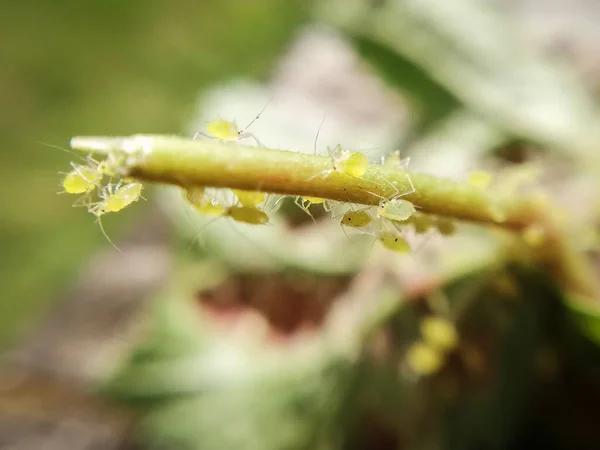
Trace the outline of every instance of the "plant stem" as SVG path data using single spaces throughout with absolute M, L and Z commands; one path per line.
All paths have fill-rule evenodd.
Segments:
M 600 285 L 582 256 L 572 248 L 563 234 L 551 223 L 548 207 L 537 199 L 514 195 L 500 197 L 482 189 L 467 184 L 371 163 L 365 174 L 360 178 L 335 172 L 324 174 L 331 166 L 331 158 L 290 151 L 250 147 L 214 141 L 200 141 L 164 136 L 137 135 L 129 137 L 110 138 L 104 137 L 76 137 L 71 140 L 72 148 L 93 153 L 124 155 L 121 169 L 124 175 L 147 181 L 178 185 L 182 187 L 199 186 L 253 190 L 293 196 L 310 196 L 352 203 L 370 205 L 378 204 L 382 198 L 388 198 L 411 190 L 409 176 L 416 191 L 404 196 L 423 212 L 453 218 L 495 225 L 507 229 L 520 230 L 535 224 L 546 229 L 547 243 L 538 253 L 541 261 L 571 290 L 592 299 L 600 299 Z
M 103 153 L 114 151 L 126 152 L 130 156 L 124 168 L 125 174 L 142 180 L 183 186 L 205 186 L 251 190 L 288 195 L 311 196 L 352 203 L 369 205 L 378 204 L 382 198 L 388 198 L 411 190 L 409 176 L 415 187 L 415 192 L 402 197 L 410 201 L 423 212 L 471 221 L 491 223 L 514 229 L 523 228 L 536 221 L 540 213 L 539 201 L 520 197 L 502 198 L 470 185 L 428 175 L 372 164 L 361 178 L 334 172 L 326 176 L 322 173 L 332 167 L 330 158 L 289 151 L 241 146 L 233 143 L 220 143 L 216 141 L 196 141 L 171 137 L 151 136 L 135 136 L 128 138 L 73 138 L 72 147 L 79 150 Z

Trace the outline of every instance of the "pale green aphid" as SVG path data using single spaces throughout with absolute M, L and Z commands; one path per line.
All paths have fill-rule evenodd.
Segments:
M 408 172 L 406 176 L 410 186 L 410 190 L 400 194 L 396 186 L 387 180 L 385 180 L 388 184 L 394 188 L 395 192 L 392 196 L 387 199 L 380 196 L 381 200 L 378 205 L 377 212 L 378 217 L 382 217 L 397 222 L 403 222 L 411 218 L 415 214 L 416 209 L 412 202 L 400 198 L 415 192 L 415 188 Z M 410 160 L 409 158 L 401 159 L 399 151 L 395 151 L 382 161 L 384 165 L 395 168 L 406 169 Z
M 407 220 L 412 217 L 416 210 L 414 206 L 411 202 L 397 198 L 393 198 L 389 200 L 381 200 L 377 209 L 377 215 L 393 221 L 402 222 Z

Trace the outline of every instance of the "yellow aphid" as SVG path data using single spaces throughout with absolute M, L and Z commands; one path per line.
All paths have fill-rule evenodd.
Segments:
M 366 171 L 368 167 L 368 160 L 365 155 L 359 152 L 352 152 L 347 149 L 343 149 L 339 144 L 332 150 L 328 148 L 328 151 L 332 160 L 332 168 L 324 172 L 324 174 L 328 174 L 334 171 L 356 177 L 361 177 Z
M 193 187 L 185 190 L 184 194 L 186 199 L 194 208 L 198 212 L 203 215 L 214 216 L 225 216 L 227 208 L 215 199 L 207 199 L 204 187 Z
M 196 132 L 193 138 L 194 140 L 200 135 L 202 135 L 209 138 L 216 139 L 227 142 L 236 141 L 248 138 L 254 139 L 258 146 L 265 147 L 252 133 L 246 131 L 260 116 L 264 111 L 270 102 L 270 100 L 247 126 L 240 130 L 235 122 L 233 122 L 222 120 L 217 120 L 209 122 L 207 126 L 208 135 L 201 132 Z
M 103 234 L 112 245 L 118 249 L 108 236 L 102 225 L 101 216 L 107 213 L 114 212 L 118 212 L 141 198 L 141 194 L 143 187 L 142 183 L 137 182 L 114 186 L 109 184 L 102 191 L 100 195 L 102 201 L 90 206 L 89 211 L 98 217 L 98 222 Z
M 409 347 L 405 356 L 405 361 L 408 368 L 416 374 L 422 376 L 426 376 L 434 374 L 441 368 L 445 361 L 445 355 L 434 347 L 422 341 L 418 341 Z
M 309 203 L 309 207 L 311 205 L 318 204 L 322 204 L 326 202 L 326 199 L 321 198 L 317 197 L 313 197 L 307 196 L 309 197 L 302 197 L 303 201 Z
M 435 226 L 442 235 L 447 236 L 454 234 L 456 231 L 456 225 L 454 221 L 450 219 L 444 218 L 437 218 L 434 222 Z
M 343 216 L 341 222 L 342 225 L 355 228 L 360 228 L 365 227 L 371 223 L 372 219 L 370 215 L 365 211 L 347 211 Z
M 420 324 L 420 328 L 421 334 L 426 342 L 431 346 L 440 351 L 448 351 L 455 348 L 459 339 L 458 334 L 453 323 L 446 319 L 438 316 L 430 316 L 423 319 Z
M 255 207 L 264 202 L 265 200 L 265 193 L 256 191 L 246 191 L 242 190 L 232 189 L 232 191 L 235 195 L 239 201 L 242 206 L 247 207 Z
M 359 152 L 352 152 L 347 155 L 347 157 L 344 157 L 335 164 L 334 169 L 342 173 L 355 177 L 361 177 L 366 171 L 368 167 L 368 160 L 365 155 Z
M 139 181 L 121 186 L 117 185 L 116 186 L 108 185 L 102 191 L 100 195 L 102 201 L 95 204 L 89 211 L 98 216 L 111 212 L 118 212 L 128 206 L 132 203 L 137 201 L 141 196 L 143 185 Z
M 468 180 L 471 185 L 482 189 L 486 189 L 491 184 L 493 177 L 491 173 L 484 171 L 473 171 L 468 174 Z
M 545 231 L 543 227 L 534 224 L 529 226 L 522 231 L 522 236 L 526 243 L 532 247 L 539 247 L 543 245 L 545 241 Z
M 210 134 L 217 139 L 229 141 L 232 140 L 236 140 L 240 138 L 240 131 L 235 123 L 223 120 L 217 120 L 207 123 L 207 129 Z
M 315 220 L 309 209 L 312 205 L 322 204 L 325 210 L 328 210 L 328 206 L 325 199 L 317 197 L 312 197 L 309 196 L 305 197 L 296 197 L 294 203 L 308 215 L 309 215 L 314 223 Z
M 269 218 L 267 214 L 261 210 L 255 207 L 234 206 L 227 208 L 225 215 L 231 218 L 236 221 L 256 225 L 263 225 L 269 223 Z
M 381 200 L 377 209 L 377 213 L 378 217 L 383 217 L 393 221 L 401 222 L 411 218 L 416 211 L 415 207 L 411 202 L 397 198 L 393 198 L 389 200 Z
M 410 250 L 410 246 L 408 242 L 400 235 L 395 232 L 382 232 L 378 237 L 379 240 L 385 248 L 400 254 L 408 253 Z
M 66 193 L 73 194 L 84 194 L 89 193 L 97 187 L 101 182 L 104 174 L 96 168 L 72 164 L 73 170 L 67 174 L 63 180 L 62 185 Z

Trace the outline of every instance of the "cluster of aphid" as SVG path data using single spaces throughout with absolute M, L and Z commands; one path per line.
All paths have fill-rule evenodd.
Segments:
M 66 174 L 62 182 L 63 192 L 81 196 L 73 205 L 86 207 L 88 211 L 96 216 L 103 233 L 112 245 L 102 225 L 101 218 L 104 214 L 118 212 L 142 198 L 143 185 L 138 181 L 128 178 L 120 178 L 119 173 L 120 159 L 114 154 L 110 154 L 105 161 L 97 161 L 90 156 L 86 157 L 86 164 L 71 163 L 72 170 Z M 103 184 L 105 179 L 109 179 L 107 183 Z
M 310 210 L 310 205 L 322 205 L 325 210 L 331 213 L 334 219 L 339 219 L 344 231 L 351 229 L 374 236 L 388 249 L 398 253 L 410 252 L 410 245 L 402 234 L 408 224 L 419 234 L 425 233 L 434 228 L 444 235 L 453 234 L 455 225 L 452 221 L 417 213 L 415 206 L 403 197 L 416 191 L 408 174 L 407 179 L 411 189 L 402 193 L 389 181 L 382 180 L 396 191 L 385 198 L 374 193 L 380 200 L 377 206 L 357 207 L 316 197 L 295 197 L 295 203 L 314 220 Z M 106 213 L 119 211 L 141 198 L 142 183 L 129 179 L 119 179 L 119 169 L 123 165 L 117 156 L 110 154 L 106 161 L 99 162 L 88 156 L 85 165 L 72 163 L 72 170 L 63 179 L 63 188 L 66 193 L 82 195 L 76 204 L 87 207 L 89 212 L 96 215 L 102 229 L 101 217 Z M 276 198 L 257 191 L 211 189 L 200 187 L 184 188 L 184 197 L 195 210 L 203 215 L 226 218 L 252 225 L 264 225 L 270 223 L 267 211 L 274 210 L 283 197 L 277 197 L 273 205 L 270 200 Z M 334 149 L 326 148 L 331 162 L 329 167 L 311 178 L 327 177 L 335 172 L 360 179 L 370 166 L 367 157 L 359 152 L 354 152 L 337 145 Z M 235 123 L 223 120 L 212 121 L 207 124 L 207 133 L 197 132 L 193 139 L 202 136 L 224 142 L 231 142 L 252 137 L 260 147 L 260 141 L 246 129 L 260 117 L 266 106 L 247 126 L 240 130 Z M 388 168 L 403 170 L 407 168 L 408 158 L 402 159 L 397 151 L 381 161 Z M 313 152 L 317 154 L 318 131 Z M 104 178 L 108 178 L 108 183 L 103 185 Z M 345 208 L 344 212 L 338 213 L 339 208 Z
M 410 252 L 410 246 L 407 240 L 403 237 L 402 228 L 407 225 L 413 225 L 416 233 L 425 233 L 435 227 L 443 234 L 451 234 L 454 230 L 454 223 L 445 219 L 436 219 L 417 213 L 415 207 L 410 201 L 400 198 L 415 191 L 410 177 L 406 175 L 411 188 L 408 192 L 400 193 L 395 186 L 385 180 L 395 191 L 392 195 L 386 198 L 373 194 L 381 199 L 376 207 L 355 207 L 350 204 L 350 209 L 338 215 L 338 206 L 345 207 L 342 203 L 311 196 L 295 197 L 295 204 L 314 220 L 310 210 L 311 205 L 320 205 L 336 219 L 340 219 L 342 227 L 356 230 L 362 233 L 375 236 L 385 248 L 400 253 Z M 264 194 L 257 192 L 234 191 L 239 205 L 227 206 L 217 199 L 214 194 L 208 195 L 205 190 L 198 188 L 186 191 L 186 199 L 202 214 L 232 218 L 237 221 L 253 224 L 268 224 L 268 215 L 258 206 L 266 200 Z M 370 163 L 365 155 L 359 152 L 353 152 L 338 145 L 332 149 L 328 147 L 327 151 L 331 161 L 330 167 L 312 177 L 326 177 L 333 173 L 339 173 L 358 178 L 362 178 Z M 257 138 L 246 130 L 262 115 L 265 107 L 247 126 L 240 130 L 235 123 L 223 120 L 212 121 L 207 124 L 207 133 L 198 132 L 194 135 L 194 139 L 201 136 L 226 142 L 233 142 L 252 137 L 259 146 L 263 146 Z M 381 163 L 390 168 L 406 169 L 409 161 L 400 157 L 399 152 L 394 152 Z M 317 143 L 319 132 L 317 132 L 313 152 L 317 155 Z

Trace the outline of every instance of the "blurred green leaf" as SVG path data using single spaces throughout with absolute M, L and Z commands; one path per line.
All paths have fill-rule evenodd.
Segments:
M 330 0 L 321 4 L 323 17 L 340 27 L 352 36 L 379 42 L 415 64 L 469 107 L 483 115 L 491 122 L 517 136 L 548 147 L 597 159 L 597 146 L 600 141 L 597 106 L 569 69 L 542 57 L 540 53 L 520 38 L 506 16 L 489 4 L 476 0 L 433 0 L 411 1 L 407 0 L 375 2 L 362 1 L 349 3 L 338 0 Z
M 305 2 L 276 0 L 200 2 L 186 0 L 175 4 L 153 1 L 120 2 L 93 0 L 82 3 L 34 0 L 7 4 L 0 16 L 0 54 L 4 63 L 0 75 L 0 97 L 9 107 L 0 111 L 0 138 L 3 150 L 0 154 L 0 194 L 3 206 L 0 212 L 0 246 L 3 255 L 0 271 L 3 300 L 0 304 L 0 348 L 12 344 L 16 335 L 42 314 L 66 279 L 76 273 L 92 250 L 104 241 L 92 217 L 80 209 L 69 208 L 72 199 L 57 195 L 61 171 L 66 171 L 73 156 L 44 144 L 66 147 L 71 136 L 81 134 L 177 133 L 183 128 L 201 90 L 214 83 L 233 76 L 263 77 L 308 14 Z M 115 227 L 122 229 L 127 221 L 115 220 Z

